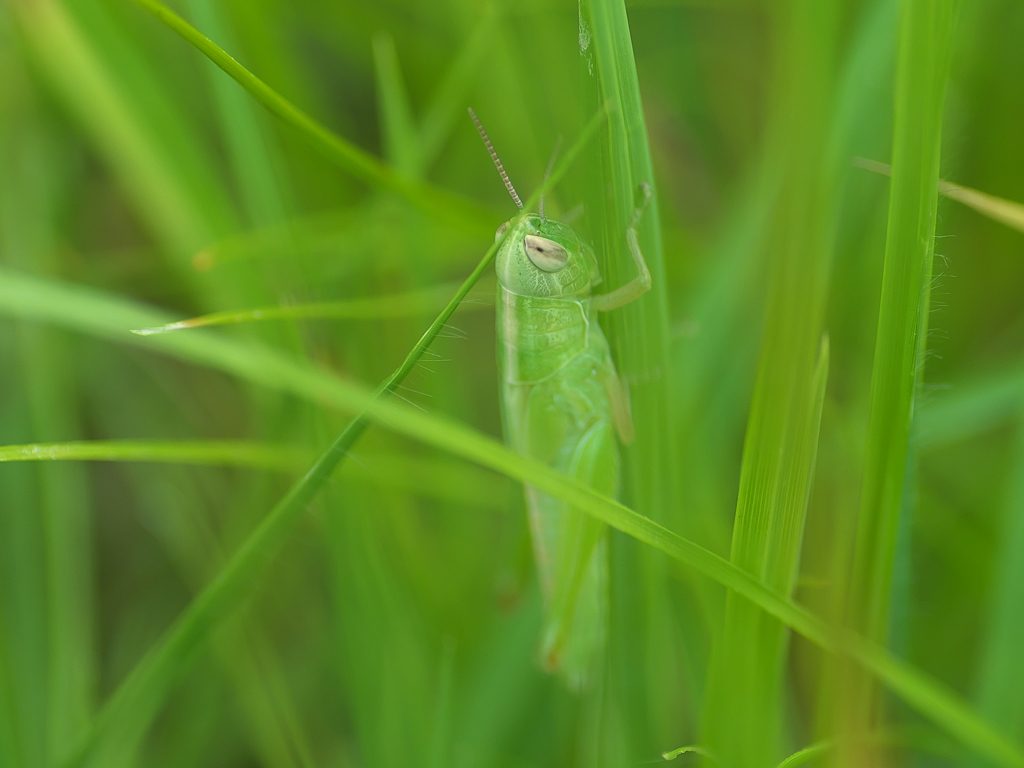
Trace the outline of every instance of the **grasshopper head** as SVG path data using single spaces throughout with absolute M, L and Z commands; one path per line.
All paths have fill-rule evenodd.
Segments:
M 508 222 L 499 229 L 496 236 L 500 237 L 510 225 L 514 227 L 505 240 L 496 257 L 496 271 L 499 283 L 510 292 L 525 296 L 554 298 L 588 296 L 592 287 L 600 280 L 595 257 L 590 248 L 583 243 L 572 228 L 552 219 L 533 214 L 527 214 L 514 223 Z

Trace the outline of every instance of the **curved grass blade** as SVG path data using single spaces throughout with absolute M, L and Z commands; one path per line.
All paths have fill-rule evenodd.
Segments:
M 706 749 L 697 745 L 690 745 L 664 752 L 661 756 L 663 760 L 668 761 L 674 760 L 684 754 L 693 753 L 709 759 L 713 762 L 717 762 L 714 756 Z
M 366 416 L 388 428 L 535 486 L 586 511 L 623 532 L 668 554 L 748 599 L 812 641 L 830 650 L 849 653 L 913 706 L 980 753 L 1009 768 L 1024 768 L 1024 754 L 995 731 L 945 688 L 874 645 L 834 631 L 792 601 L 784 599 L 718 555 L 679 536 L 622 505 L 510 451 L 496 441 L 440 417 L 419 412 L 398 403 L 376 400 L 363 389 L 329 376 L 317 379 L 314 372 L 294 366 L 290 374 L 275 378 L 264 378 L 257 366 L 242 366 L 206 351 L 188 353 L 189 347 L 203 348 L 193 341 L 165 351 L 187 360 L 198 361 L 264 385 L 285 389 L 347 411 L 366 408 Z M 270 554 L 259 549 L 264 543 L 278 541 L 288 529 L 287 519 L 274 534 L 281 517 L 269 516 L 233 557 L 229 565 L 185 611 L 195 624 L 185 636 L 176 638 L 180 651 L 192 651 L 191 644 L 200 644 L 245 578 L 255 574 Z M 122 302 L 91 298 L 90 311 L 124 312 Z M 11 292 L 3 290 L 10 274 L 0 271 L 0 312 L 12 310 Z M 114 335 L 109 327 L 97 322 L 94 326 L 79 324 L 76 328 L 108 338 Z M 225 343 L 217 349 L 223 353 L 233 348 L 249 353 L 250 345 Z M 36 319 L 53 319 L 53 312 L 39 313 Z M 67 765 L 82 764 L 83 752 Z M 118 340 L 131 339 L 122 326 Z M 144 664 L 153 665 L 154 650 Z M 72 293 L 56 298 L 82 298 Z M 130 306 L 136 317 L 143 310 Z M 181 339 L 198 339 L 188 334 Z M 39 291 L 40 281 L 32 284 Z
M 777 768 L 796 768 L 818 758 L 825 754 L 833 748 L 833 742 L 826 740 L 811 745 L 792 754 L 779 763 Z
M 444 284 L 431 288 L 379 297 L 333 302 L 279 306 L 271 306 L 248 310 L 218 312 L 150 328 L 132 329 L 132 333 L 145 336 L 184 329 L 259 321 L 293 319 L 376 319 L 414 317 L 440 310 L 445 305 L 459 284 Z M 485 308 L 479 304 L 468 304 L 474 308 Z
M 344 169 L 370 184 L 396 192 L 432 216 L 457 224 L 471 232 L 483 234 L 493 231 L 493 214 L 472 202 L 447 191 L 403 176 L 368 153 L 335 134 L 295 106 L 250 72 L 231 56 L 158 0 L 132 0 L 148 11 L 204 54 L 269 110 L 294 127 L 313 145 Z

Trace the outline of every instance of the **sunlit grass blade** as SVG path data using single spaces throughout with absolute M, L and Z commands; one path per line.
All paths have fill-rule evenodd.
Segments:
M 205 466 L 238 466 L 277 471 L 294 472 L 306 465 L 310 457 L 309 451 L 248 441 L 161 441 L 139 440 L 95 440 L 21 445 L 0 446 L 0 462 L 25 461 L 85 461 L 177 463 Z
M 1024 231 L 1024 205 L 951 182 L 940 179 L 936 185 L 939 193 L 961 203 L 990 218 L 1017 230 Z M 892 170 L 888 164 L 858 157 L 854 159 L 854 166 L 883 175 L 891 176 Z
M 894 560 L 914 406 L 927 335 L 943 106 L 956 8 L 954 0 L 910 0 L 901 9 L 901 34 L 897 62 L 892 181 L 883 279 L 871 385 L 871 405 L 865 462 L 865 471 L 851 585 L 849 613 L 853 627 L 875 642 L 883 642 L 887 632 Z M 850 681 L 851 687 L 843 696 L 844 726 L 854 740 L 869 727 L 876 700 L 868 681 Z M 847 760 L 864 759 L 844 750 Z
M 445 284 L 431 288 L 386 296 L 345 301 L 263 307 L 256 309 L 213 313 L 152 328 L 132 329 L 133 333 L 144 336 L 184 329 L 270 320 L 321 319 L 377 319 L 415 317 L 442 309 L 459 284 Z M 477 309 L 487 308 L 481 304 L 467 304 L 466 307 Z
M 418 362 L 493 259 L 505 237 L 496 239 L 467 279 L 413 347 L 400 366 L 367 398 L 360 389 L 328 376 L 319 380 L 353 410 L 361 411 L 306 473 L 267 515 L 219 573 L 187 607 L 111 695 L 65 768 L 127 760 L 132 756 L 172 687 L 223 615 L 229 613 L 246 587 L 272 558 L 294 524 L 370 424 L 369 417 L 376 413 L 373 409 L 393 393 Z M 556 185 L 607 115 L 603 109 L 593 117 L 546 182 L 531 197 L 526 205 L 533 206 L 548 187 Z M 268 350 L 263 357 L 277 360 L 277 373 L 297 384 L 312 383 L 316 375 L 276 358 Z M 220 354 L 234 358 L 234 363 L 252 374 L 255 348 L 227 352 L 232 345 L 219 344 Z M 193 348 L 212 351 L 208 339 Z
M 273 113 L 294 127 L 318 149 L 352 174 L 371 184 L 394 191 L 433 216 L 459 225 L 474 233 L 490 232 L 493 228 L 494 216 L 480 206 L 447 191 L 418 182 L 403 176 L 368 153 L 335 134 L 295 106 L 246 69 L 222 49 L 168 8 L 155 0 L 132 0 L 151 13 L 208 57 Z

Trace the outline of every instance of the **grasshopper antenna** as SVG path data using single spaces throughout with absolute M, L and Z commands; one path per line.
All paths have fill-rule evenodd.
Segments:
M 519 209 L 523 210 L 523 204 L 509 178 L 486 132 L 476 114 L 472 108 L 468 108 L 468 112 L 476 127 L 510 195 Z
M 560 135 L 557 140 L 546 168 L 543 180 L 543 186 L 546 186 L 562 143 L 562 138 Z M 544 208 L 545 196 L 542 192 L 539 201 L 539 214 L 542 220 L 545 218 Z

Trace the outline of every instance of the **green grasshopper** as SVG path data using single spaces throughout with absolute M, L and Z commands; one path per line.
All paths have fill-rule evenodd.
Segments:
M 601 280 L 594 251 L 567 225 L 545 216 L 542 196 L 538 214 L 528 213 L 503 224 L 496 233 L 498 240 L 512 227 L 496 255 L 498 351 L 505 435 L 512 447 L 614 498 L 618 491 L 619 453 L 616 438 L 629 445 L 634 435 L 627 390 L 618 375 L 595 313 L 616 309 L 640 297 L 651 288 L 651 277 L 639 246 L 636 228 L 651 195 L 648 183 L 640 185 L 644 199 L 626 230 L 626 241 L 639 273 L 636 279 L 606 294 L 591 294 Z M 592 672 L 604 640 L 607 617 L 607 547 L 603 524 L 561 501 L 527 486 L 526 495 L 533 546 L 545 606 L 540 655 L 546 669 L 559 672 L 573 690 L 581 689 Z M 475 112 L 468 110 L 515 204 L 524 208 Z

